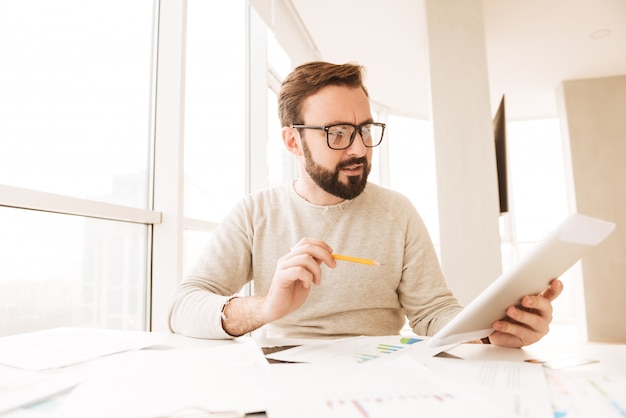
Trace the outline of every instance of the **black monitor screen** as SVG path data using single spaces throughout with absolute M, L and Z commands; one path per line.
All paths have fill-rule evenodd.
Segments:
M 495 143 L 497 170 L 499 193 L 500 214 L 508 212 L 508 195 L 507 172 L 506 132 L 505 101 L 505 97 L 503 95 L 497 111 L 493 120 Z

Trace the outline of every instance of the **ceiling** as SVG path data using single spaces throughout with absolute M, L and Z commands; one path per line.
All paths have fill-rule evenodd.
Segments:
M 501 96 L 506 94 L 507 120 L 553 117 L 557 115 L 556 92 L 561 82 L 566 80 L 626 75 L 626 0 L 482 0 L 491 99 L 494 112 Z M 427 118 L 430 113 L 429 76 L 424 0 L 289 0 L 324 60 L 338 63 L 358 62 L 367 68 L 367 86 L 374 101 L 403 114 Z

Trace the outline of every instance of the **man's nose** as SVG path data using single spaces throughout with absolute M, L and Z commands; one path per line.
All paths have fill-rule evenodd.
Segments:
M 362 135 L 360 130 L 356 130 L 354 139 L 349 147 L 348 146 L 347 152 L 354 155 L 365 155 L 367 148 L 365 145 Z

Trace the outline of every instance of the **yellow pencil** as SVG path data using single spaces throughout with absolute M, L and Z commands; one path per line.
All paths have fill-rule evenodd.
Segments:
M 378 262 L 373 260 L 355 257 L 337 254 L 332 254 L 332 257 L 337 260 L 340 260 L 352 262 L 364 264 L 376 266 L 381 264 Z

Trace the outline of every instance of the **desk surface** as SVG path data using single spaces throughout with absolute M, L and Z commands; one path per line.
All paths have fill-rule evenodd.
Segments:
M 567 367 L 568 370 L 577 371 L 606 371 L 617 372 L 626 377 L 626 344 L 610 343 L 602 343 L 583 341 L 577 331 L 576 327 L 572 325 L 556 324 L 542 340 L 530 346 L 519 349 L 508 349 L 500 347 L 485 345 L 463 344 L 447 351 L 452 354 L 468 360 L 489 360 L 522 361 L 532 359 L 572 359 L 576 358 L 596 360 L 595 362 L 573 367 Z
M 587 364 L 566 368 L 570 372 L 592 372 L 617 374 L 626 382 L 626 345 L 585 342 L 580 339 L 574 327 L 555 325 L 550 333 L 542 341 L 522 349 L 508 349 L 496 346 L 475 344 L 462 344 L 447 351 L 448 355 L 468 360 L 490 361 L 494 360 L 520 362 L 531 359 L 549 360 L 562 359 L 590 359 L 596 361 Z M 135 333 L 124 331 L 101 331 L 102 333 L 112 335 L 128 335 L 133 334 L 148 338 L 153 346 L 171 347 L 179 349 L 209 348 L 232 344 L 232 341 L 206 340 L 189 338 L 178 335 L 163 333 Z M 307 344 L 322 344 L 328 341 L 312 340 L 270 339 L 255 339 L 256 344 L 260 347 L 271 347 Z M 3 414 L 2 418 L 27 418 L 48 417 L 55 416 L 53 412 L 44 409 L 34 410 L 30 407 L 16 410 Z M 249 337 L 245 337 L 239 340 L 248 341 L 254 340 Z M 58 398 L 63 402 L 63 395 Z M 270 372 L 274 366 L 270 365 Z
M 596 360 L 592 363 L 568 368 L 568 370 L 589 371 L 602 371 L 609 370 L 626 376 L 626 344 L 590 342 L 583 340 L 575 325 L 569 324 L 553 324 L 550 332 L 540 341 L 532 345 L 518 349 L 510 349 L 491 345 L 475 344 L 462 344 L 446 351 L 451 355 L 462 359 L 477 360 L 523 361 L 533 359 L 547 359 L 586 358 Z M 304 344 L 319 344 L 325 342 L 318 340 L 286 339 L 257 339 L 258 346 L 265 347 L 294 346 Z

